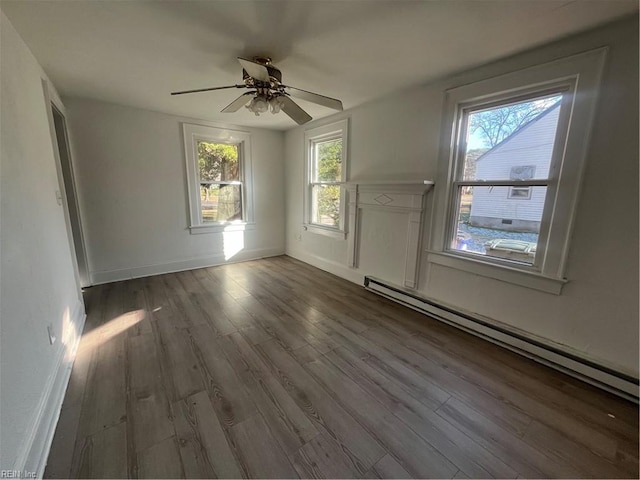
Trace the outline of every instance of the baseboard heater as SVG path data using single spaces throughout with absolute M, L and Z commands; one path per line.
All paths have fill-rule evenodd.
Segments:
M 536 339 L 493 323 L 478 316 L 461 312 L 423 297 L 414 291 L 394 285 L 375 277 L 365 276 L 364 283 L 366 289 L 448 324 L 485 339 L 541 363 L 637 403 L 640 383 L 638 379 Z

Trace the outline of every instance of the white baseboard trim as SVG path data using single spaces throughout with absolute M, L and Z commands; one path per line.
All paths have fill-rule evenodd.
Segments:
M 331 261 L 315 255 L 305 252 L 291 250 L 287 250 L 286 255 L 316 267 L 359 285 L 363 284 L 365 276 L 357 270 L 346 266 L 337 262 Z
M 571 348 L 499 323 L 493 320 L 466 312 L 462 312 L 427 298 L 417 292 L 408 290 L 373 277 L 367 277 L 364 284 L 367 289 L 429 316 L 480 337 L 560 371 L 634 402 L 638 403 L 639 392 L 638 379 L 621 372 L 613 366 L 607 366 L 599 359 L 587 359 L 582 352 L 573 351 Z
M 167 263 L 139 266 L 123 269 L 119 269 L 104 271 L 95 271 L 90 273 L 91 284 L 96 285 L 131 279 L 176 272 L 227 264 L 281 255 L 285 253 L 283 248 L 267 248 L 263 249 L 243 250 L 227 261 L 223 253 L 209 256 L 196 257 Z
M 60 348 L 56 364 L 47 382 L 29 429 L 29 432 L 14 465 L 14 470 L 18 472 L 35 472 L 37 478 L 42 478 L 55 432 L 79 343 L 84 326 L 86 316 L 82 302 L 78 301 L 71 317 L 76 333 L 73 343 L 65 348 Z

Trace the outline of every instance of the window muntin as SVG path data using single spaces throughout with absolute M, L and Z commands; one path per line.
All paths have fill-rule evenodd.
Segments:
M 559 132 L 566 132 L 566 128 L 559 125 L 563 96 L 561 91 L 529 94 L 526 98 L 508 98 L 489 104 L 461 106 L 459 132 L 464 141 L 457 146 L 458 161 L 452 191 L 452 209 L 448 251 L 458 254 L 481 256 L 492 261 L 503 262 L 515 262 L 524 266 L 536 267 L 536 256 L 544 250 L 544 238 L 540 246 L 540 233 L 545 215 L 549 216 L 551 207 L 547 195 L 553 163 L 558 161 L 555 148 Z M 527 251 L 526 255 L 511 250 L 516 243 Z
M 344 232 L 345 218 L 345 192 L 343 186 L 346 180 L 346 164 L 347 120 L 306 131 L 305 138 L 307 149 L 307 174 L 305 220 L 308 229 L 315 233 L 336 232 Z

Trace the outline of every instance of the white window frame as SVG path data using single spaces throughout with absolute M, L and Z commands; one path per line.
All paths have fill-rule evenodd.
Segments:
M 338 239 L 346 239 L 346 192 L 345 186 L 348 176 L 348 118 L 343 120 L 307 130 L 304 137 L 305 144 L 304 213 L 304 229 L 312 233 L 323 235 Z M 314 182 L 315 161 L 314 146 L 318 143 L 342 138 L 342 164 L 340 181 L 332 182 Z M 335 227 L 313 223 L 313 209 L 312 192 L 315 185 L 340 185 L 340 218 L 339 225 Z
M 434 214 L 428 252 L 428 262 L 434 263 L 515 284 L 560 295 L 563 284 L 568 281 L 564 275 L 583 171 L 588 149 L 590 134 L 596 107 L 598 90 L 608 48 L 601 48 L 448 90 L 445 95 L 445 110 L 436 187 Z M 461 182 L 462 157 L 466 149 L 465 112 L 483 105 L 492 105 L 534 97 L 561 91 L 563 95 L 552 162 L 547 180 L 488 182 L 494 185 L 502 183 L 506 186 L 547 186 L 547 190 L 535 262 L 531 265 L 455 250 L 451 242 L 457 230 L 457 187 Z
M 254 220 L 251 143 L 251 135 L 247 132 L 194 124 L 183 123 L 183 129 L 189 205 L 189 229 L 191 234 L 216 233 L 225 231 L 250 229 L 255 225 Z M 240 180 L 236 182 L 212 182 L 210 183 L 242 184 L 242 219 L 228 222 L 203 222 L 201 214 L 200 183 L 198 161 L 198 146 L 199 141 L 236 145 L 238 149 L 239 173 Z

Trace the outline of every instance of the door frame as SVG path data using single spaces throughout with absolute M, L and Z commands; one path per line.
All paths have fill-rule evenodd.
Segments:
M 82 226 L 70 144 L 64 105 L 56 95 L 51 95 L 47 79 L 42 79 L 42 83 L 55 160 L 59 186 L 59 200 L 64 208 L 64 214 L 75 277 L 79 290 L 91 285 L 88 263 Z M 57 131 L 54 116 L 54 111 L 60 116 L 66 150 L 66 159 L 61 158 Z M 65 182 L 65 168 L 69 179 Z

